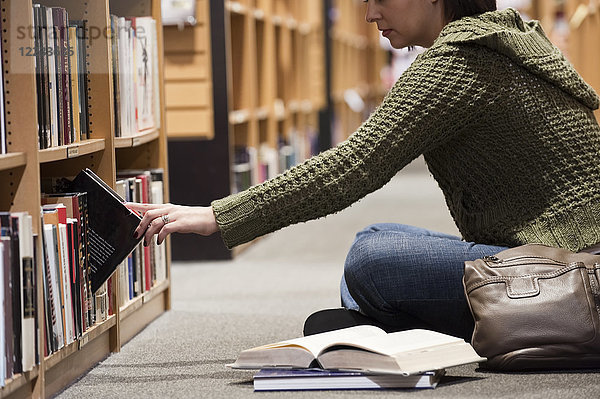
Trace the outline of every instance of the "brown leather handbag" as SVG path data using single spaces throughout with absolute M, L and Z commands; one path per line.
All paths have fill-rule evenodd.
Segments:
M 600 256 L 570 251 L 537 244 L 529 244 L 503 251 L 493 256 L 466 262 L 463 281 L 465 292 L 475 323 L 471 344 L 479 355 L 489 359 L 483 367 L 507 371 L 553 369 L 600 368 Z

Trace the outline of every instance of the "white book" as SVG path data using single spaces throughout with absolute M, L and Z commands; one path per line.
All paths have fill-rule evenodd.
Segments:
M 72 303 L 70 271 L 70 260 L 68 247 L 67 224 L 59 224 L 60 246 L 60 250 L 62 273 L 61 271 L 62 279 L 62 286 L 64 310 L 64 320 L 66 344 L 70 344 L 75 340 Z
M 33 367 L 35 363 L 35 305 L 34 300 L 35 296 L 33 291 L 34 287 L 33 261 L 33 240 L 32 217 L 24 212 L 17 212 L 12 215 L 17 217 L 18 223 L 19 239 L 20 285 L 22 288 L 20 293 L 21 301 L 21 311 L 19 316 L 13 315 L 13 317 L 20 317 L 22 328 L 21 344 L 22 348 L 22 365 L 24 371 L 30 371 Z
M 5 386 L 6 374 L 6 337 L 5 339 L 6 317 L 0 317 L 0 387 Z M 7 310 L 5 308 L 4 295 L 5 297 L 4 288 L 4 268 L 9 266 L 4 264 L 4 243 L 0 241 L 0 311 L 2 312 L 3 316 Z
M 119 81 L 120 111 L 120 119 L 122 136 L 131 136 L 131 121 L 130 123 L 131 114 L 129 104 L 131 74 L 129 68 L 128 68 L 130 56 L 129 51 L 129 36 L 130 22 L 122 17 L 117 21 L 119 63 L 118 67 Z
M 128 302 L 129 298 L 129 281 L 128 260 L 128 256 L 121 263 L 118 267 L 119 285 L 119 306 L 123 306 Z M 127 197 L 127 182 L 124 180 L 118 180 L 116 183 L 116 192 L 121 198 L 126 199 Z
M 343 390 L 370 389 L 427 388 L 432 389 L 436 387 L 441 377 L 445 374 L 444 370 L 437 370 L 408 376 L 393 374 L 367 374 L 354 371 L 345 371 L 316 369 L 261 369 L 254 377 L 254 391 L 282 391 L 305 390 Z
M 152 20 L 152 26 L 151 39 L 152 47 L 155 51 L 155 55 L 153 57 L 153 72 L 153 85 L 154 111 L 154 124 L 157 129 L 161 127 L 161 110 L 162 108 L 160 94 L 159 69 L 158 58 L 158 45 L 157 24 L 155 20 Z
M 309 368 L 316 364 L 319 368 L 331 370 L 349 370 L 372 374 L 415 375 L 430 371 L 439 370 L 459 365 L 485 361 L 486 359 L 479 356 L 469 344 L 460 338 L 428 330 L 418 329 L 389 333 L 375 326 L 362 325 L 274 343 L 246 350 L 240 353 L 235 363 L 230 367 L 237 368 Z
M 138 127 L 140 131 L 155 128 L 154 115 L 155 110 L 154 85 L 154 59 L 157 55 L 157 50 L 152 38 L 153 34 L 152 31 L 156 29 L 154 20 L 150 17 L 136 17 L 134 20 L 137 35 L 136 39 L 135 56 L 135 62 L 137 77 L 137 105 Z
M 49 6 L 47 10 L 47 38 L 48 48 L 46 50 L 48 57 L 48 68 L 50 104 L 50 110 L 51 146 L 55 147 L 59 145 L 59 133 L 60 135 L 58 116 L 59 113 L 57 96 L 58 92 L 58 85 L 56 72 L 56 64 L 55 49 L 54 45 L 55 41 L 55 32 L 53 28 L 53 21 L 52 10 Z
M 49 264 L 50 276 L 50 284 L 52 291 L 52 305 L 55 317 L 52 321 L 53 331 L 52 330 L 53 339 L 57 344 L 57 349 L 61 349 L 64 345 L 65 340 L 64 337 L 62 313 L 60 298 L 61 293 L 59 284 L 60 280 L 58 271 L 59 269 L 59 264 L 58 233 L 55 226 L 50 224 L 44 224 L 44 235 L 46 247 L 46 253 Z

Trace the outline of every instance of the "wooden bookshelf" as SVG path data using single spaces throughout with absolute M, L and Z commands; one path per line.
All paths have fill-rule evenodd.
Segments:
M 545 31 L 553 43 L 563 51 L 566 56 L 586 82 L 590 84 L 596 91 L 600 91 L 600 71 L 598 67 L 600 60 L 599 44 L 597 39 L 600 35 L 600 3 L 594 0 L 532 0 L 530 9 L 524 10 L 534 18 L 540 20 Z M 600 116 L 600 112 L 596 111 L 596 117 Z
M 40 224 L 41 180 L 47 177 L 71 177 L 87 166 L 114 188 L 118 170 L 164 168 L 165 203 L 168 199 L 168 172 L 167 145 L 164 114 L 160 114 L 160 127 L 133 137 L 115 138 L 114 123 L 113 79 L 109 38 L 105 34 L 109 28 L 109 13 L 121 16 L 152 16 L 157 20 L 160 87 L 160 100 L 164 105 L 161 9 L 159 0 L 19 0 L 0 0 L 2 6 L 4 63 L 6 117 L 9 153 L 0 157 L 0 210 L 13 212 L 26 211 L 33 216 L 34 234 L 41 234 Z M 88 21 L 88 69 L 90 128 L 90 139 L 61 147 L 38 150 L 36 93 L 34 57 L 21 57 L 18 48 L 34 46 L 33 38 L 28 35 L 18 35 L 18 29 L 31 26 L 33 3 L 67 8 L 70 19 L 84 19 Z M 122 345 L 155 318 L 170 307 L 169 239 L 167 242 L 167 280 L 158 284 L 138 299 L 135 308 L 114 309 L 114 315 L 92 327 L 73 343 L 47 357 L 43 356 L 43 335 L 44 315 L 41 246 L 41 239 L 38 244 L 37 293 L 38 340 L 41 344 L 42 352 L 39 364 L 31 371 L 16 375 L 0 390 L 1 398 L 48 397 L 58 392 L 112 352 L 119 351 Z M 119 290 L 115 289 L 111 300 L 117 304 Z
M 333 141 L 338 142 L 344 140 L 357 129 L 370 113 L 382 100 L 385 92 L 380 73 L 387 62 L 387 51 L 380 46 L 380 33 L 375 24 L 370 24 L 365 21 L 366 5 L 360 1 L 332 0 L 334 18 L 331 36 L 332 44 L 332 97 L 334 109 L 334 124 Z M 354 101 L 363 102 L 362 106 L 355 105 Z
M 314 141 L 318 131 L 318 113 L 325 103 L 325 89 L 323 1 L 262 0 L 246 1 L 225 1 L 227 34 L 226 44 L 228 51 L 228 84 L 229 133 L 232 156 L 231 163 L 235 162 L 234 152 L 236 148 L 248 148 L 258 154 L 253 169 L 251 184 L 261 183 L 266 177 L 255 172 L 261 157 L 260 152 L 263 147 L 277 153 L 283 144 L 295 147 L 295 163 L 299 163 L 316 152 Z M 232 192 L 239 190 L 232 175 Z
M 210 39 L 209 0 L 196 0 L 196 24 L 192 26 L 186 26 L 182 29 L 175 26 L 164 26 L 165 42 L 165 95 L 167 133 L 168 137 L 182 139 L 210 139 L 214 138 L 213 119 L 211 49 Z

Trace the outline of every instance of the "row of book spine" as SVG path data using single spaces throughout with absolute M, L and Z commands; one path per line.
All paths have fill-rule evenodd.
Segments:
M 131 136 L 144 131 L 160 127 L 160 111 L 157 27 L 156 21 L 150 17 L 139 17 L 127 18 L 111 15 L 111 49 L 112 59 L 115 125 L 115 133 L 117 137 Z
M 0 386 L 4 386 L 7 380 L 19 373 L 31 370 L 35 364 L 39 364 L 39 355 L 37 337 L 36 296 L 36 288 L 35 279 L 37 266 L 35 261 L 36 257 L 35 253 L 37 237 L 34 237 L 32 227 L 32 216 L 24 212 L 0 212 L 0 298 L 2 310 L 2 318 L 0 318 Z
M 232 170 L 234 179 L 233 184 L 233 191 L 238 192 L 242 191 L 254 185 L 259 184 L 300 163 L 311 156 L 316 154 L 318 150 L 317 136 L 315 132 L 310 131 L 303 137 L 292 131 L 289 140 L 280 140 L 277 150 L 264 143 L 257 149 L 253 147 L 241 146 L 235 146 Z
M 145 247 L 141 242 L 134 250 L 118 267 L 116 275 L 119 279 L 120 297 L 119 306 L 123 306 L 129 301 L 148 291 L 157 283 L 166 280 L 167 260 L 165 245 L 158 245 L 154 236 L 152 241 Z M 126 201 L 145 203 L 163 203 L 164 184 L 163 177 L 164 173 L 162 169 L 152 169 L 154 170 L 138 171 L 132 170 L 119 172 L 115 191 Z
M 90 124 L 88 76 L 90 67 L 88 50 L 92 46 L 86 20 L 70 20 L 67 10 L 61 7 L 48 7 L 34 3 L 33 10 L 34 19 L 33 30 L 34 47 L 30 48 L 20 47 L 21 56 L 35 56 L 38 121 L 38 140 L 40 149 L 72 144 L 90 138 Z M 136 17 L 128 18 L 111 16 L 109 40 L 111 44 L 115 124 L 116 137 L 135 135 L 147 130 L 160 127 L 160 111 L 157 27 L 156 21 L 150 17 Z M 6 153 L 6 136 L 3 130 L 1 152 Z
M 150 290 L 158 283 L 166 279 L 167 262 L 165 245 L 157 245 L 155 238 L 148 246 L 139 245 L 122 263 L 114 274 L 96 291 L 92 293 L 90 260 L 91 252 L 87 192 L 59 192 L 62 187 L 54 182 L 43 182 L 49 194 L 42 194 L 41 219 L 43 228 L 40 235 L 42 252 L 41 272 L 43 279 L 44 325 L 38 326 L 36 312 L 37 291 L 36 278 L 38 268 L 36 252 L 38 236 L 33 234 L 32 217 L 24 212 L 0 212 L 0 296 L 3 316 L 0 320 L 0 387 L 15 374 L 31 370 L 40 360 L 40 355 L 47 356 L 76 341 L 91 327 L 105 320 L 115 312 L 114 306 L 124 306 L 130 301 Z M 162 203 L 164 196 L 163 170 L 120 171 L 117 191 L 125 200 Z M 115 287 L 119 287 L 119 302 L 115 304 L 112 300 Z M 37 338 L 40 328 L 43 332 L 43 341 L 39 343 Z
M 48 7 L 38 4 L 33 4 L 33 34 L 34 44 L 33 48 L 20 47 L 21 56 L 35 56 L 38 119 L 38 140 L 40 149 L 72 144 L 89 138 L 88 86 L 87 33 L 86 20 L 70 20 L 66 9 L 59 7 Z

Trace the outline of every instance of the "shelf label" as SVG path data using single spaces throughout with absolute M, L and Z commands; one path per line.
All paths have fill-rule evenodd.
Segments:
M 79 154 L 79 147 L 77 146 L 71 146 L 73 147 L 68 147 L 67 152 L 67 158 L 77 157 Z

